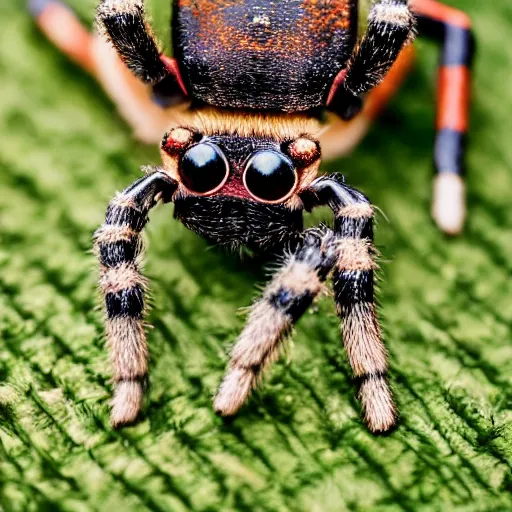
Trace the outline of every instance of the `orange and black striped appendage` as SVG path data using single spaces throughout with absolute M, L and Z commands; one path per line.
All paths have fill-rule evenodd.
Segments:
M 412 4 L 413 11 L 417 17 L 419 33 L 442 43 L 442 50 L 439 73 L 438 84 L 437 119 L 437 130 L 434 161 L 437 173 L 453 173 L 460 176 L 464 174 L 464 159 L 465 141 L 469 126 L 469 113 L 471 73 L 471 66 L 474 54 L 475 44 L 469 16 L 462 12 L 433 0 L 415 0 Z

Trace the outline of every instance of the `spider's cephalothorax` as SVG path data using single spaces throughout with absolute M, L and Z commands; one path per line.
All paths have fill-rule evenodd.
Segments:
M 96 232 L 95 242 L 101 266 L 101 288 L 105 296 L 107 336 L 115 372 L 115 394 L 111 419 L 116 426 L 135 420 L 141 407 L 147 372 L 147 347 L 144 327 L 145 281 L 140 272 L 141 236 L 150 209 L 159 201 L 175 203 L 175 218 L 216 245 L 245 246 L 260 252 L 282 255 L 282 265 L 250 312 L 248 321 L 233 350 L 229 367 L 215 400 L 215 409 L 224 416 L 238 412 L 267 366 L 273 361 L 283 340 L 322 289 L 327 278 L 332 278 L 337 311 L 343 323 L 343 341 L 356 378 L 367 425 L 374 432 L 388 431 L 395 423 L 396 413 L 387 379 L 387 359 L 374 304 L 373 208 L 364 195 L 346 185 L 340 175 L 318 176 L 322 146 L 321 111 L 331 111 L 361 132 L 357 119 L 372 117 L 389 95 L 389 83 L 376 88 L 387 75 L 397 77 L 405 66 L 418 19 L 420 29 L 445 40 L 441 86 L 441 103 L 455 102 L 448 115 L 441 111 L 436 151 L 438 198 L 451 189 L 460 200 L 461 153 L 466 129 L 467 71 L 471 53 L 471 38 L 466 17 L 432 0 L 415 0 L 411 9 L 406 0 L 357 1 L 353 0 L 175 0 L 173 18 L 174 60 L 160 53 L 145 16 L 143 0 L 103 0 L 98 9 L 97 20 L 102 36 L 95 39 L 84 31 L 70 12 L 54 0 L 34 0 L 31 4 L 44 31 L 74 59 L 96 74 L 141 138 L 152 141 L 158 128 L 164 134 L 161 145 L 162 164 L 116 197 L 108 207 L 105 224 Z M 302 212 L 323 205 L 332 208 L 334 226 L 303 230 Z M 57 25 L 72 25 L 64 37 Z M 126 73 L 123 65 L 128 68 L 145 86 Z M 103 36 L 117 51 L 114 55 Z

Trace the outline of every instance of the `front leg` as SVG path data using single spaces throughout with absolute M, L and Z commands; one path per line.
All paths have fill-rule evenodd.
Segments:
M 160 52 L 155 38 L 149 25 L 146 20 L 144 4 L 144 0 L 103 0 L 97 10 L 97 25 L 108 37 L 117 51 L 120 57 L 129 69 L 144 82 L 150 84 L 155 84 L 167 77 L 169 73 L 160 57 Z
M 368 428 L 374 432 L 386 432 L 396 423 L 396 412 L 391 391 L 387 382 L 387 373 L 388 369 L 387 356 L 377 315 L 374 297 L 374 272 L 377 266 L 374 260 L 375 250 L 373 244 L 373 209 L 368 200 L 363 194 L 345 185 L 339 175 L 320 177 L 313 183 L 305 196 L 306 201 L 311 202 L 309 206 L 328 205 L 333 211 L 335 219 L 334 233 L 338 239 L 338 259 L 334 268 L 333 279 L 337 312 L 343 323 L 342 330 L 344 344 L 351 367 L 360 384 L 359 394 Z
M 262 297 L 252 306 L 247 323 L 232 352 L 228 370 L 220 387 L 214 403 L 215 411 L 224 416 L 233 415 L 240 409 L 256 386 L 264 371 L 278 356 L 280 347 L 297 322 L 323 288 L 323 284 L 336 260 L 336 248 L 333 234 L 328 228 L 307 230 L 303 234 L 303 238 L 297 249 L 286 255 L 282 266 L 265 290 Z
M 103 0 L 98 7 L 96 16 L 97 26 L 112 44 L 120 58 L 131 72 L 144 83 L 152 86 L 154 99 L 164 107 L 169 107 L 182 102 L 187 95 L 176 61 L 166 56 L 160 52 L 157 40 L 146 17 L 144 0 Z
M 148 368 L 147 364 L 148 354 L 144 322 L 146 282 L 140 271 L 140 261 L 142 250 L 141 233 L 148 220 L 148 212 L 154 206 L 159 195 L 172 193 L 175 186 L 172 180 L 163 172 L 157 171 L 137 181 L 130 187 L 113 199 L 108 206 L 104 225 L 95 232 L 95 247 L 100 263 L 101 270 L 100 287 L 105 298 L 106 316 L 106 335 L 114 372 L 115 391 L 112 403 L 111 421 L 114 427 L 133 422 L 141 409 Z
M 413 41 L 415 33 L 414 18 L 409 10 L 407 0 L 378 0 L 373 3 L 369 14 L 367 28 L 350 59 L 346 70 L 342 71 L 338 78 L 340 83 L 334 86 L 328 99 L 328 109 L 336 113 L 346 121 L 358 114 L 362 106 L 361 96 L 380 84 L 406 45 Z

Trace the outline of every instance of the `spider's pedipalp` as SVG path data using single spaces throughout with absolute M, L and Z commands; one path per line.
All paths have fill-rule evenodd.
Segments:
M 304 313 L 323 288 L 323 284 L 335 261 L 335 250 L 332 234 L 329 230 L 307 230 L 298 248 L 287 256 L 281 269 L 277 272 L 259 300 L 252 306 L 247 323 L 232 352 L 229 367 L 215 399 L 214 408 L 221 415 L 228 416 L 236 413 L 243 405 L 264 371 L 278 356 L 282 343 L 292 330 L 294 325 Z
M 106 336 L 114 372 L 115 391 L 112 403 L 111 421 L 114 427 L 134 422 L 141 408 L 148 371 L 148 351 L 144 323 L 146 281 L 141 274 L 139 261 L 142 251 L 141 233 L 148 220 L 148 212 L 155 202 L 155 197 L 171 184 L 168 177 L 157 171 L 141 179 L 111 201 L 108 208 L 104 225 L 95 232 L 95 247 L 100 263 L 101 274 L 100 287 L 105 299 L 106 319 Z

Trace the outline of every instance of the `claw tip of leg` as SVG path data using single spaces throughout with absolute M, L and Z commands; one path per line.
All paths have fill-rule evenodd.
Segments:
M 231 416 L 237 413 L 249 397 L 254 382 L 255 376 L 252 370 L 242 368 L 239 368 L 228 371 L 214 400 L 214 409 L 216 413 L 222 416 Z
M 390 432 L 395 427 L 397 420 L 397 415 L 391 391 L 384 376 L 368 378 L 361 386 L 359 396 L 363 406 L 366 424 L 371 432 L 375 434 L 385 434 Z

